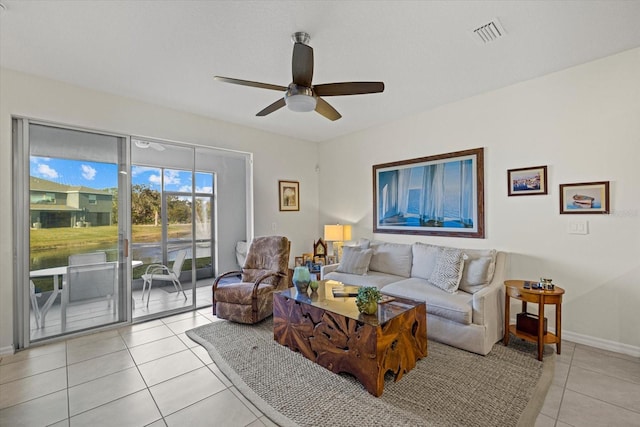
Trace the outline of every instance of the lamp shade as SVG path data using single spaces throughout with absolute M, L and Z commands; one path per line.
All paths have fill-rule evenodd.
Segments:
M 324 225 L 324 241 L 346 241 L 351 240 L 351 225 L 344 225 L 337 224 L 333 225 Z

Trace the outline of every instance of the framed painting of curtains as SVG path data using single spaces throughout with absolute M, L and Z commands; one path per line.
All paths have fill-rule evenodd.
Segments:
M 377 165 L 373 165 L 373 186 L 374 218 L 373 233 L 383 233 L 433 235 L 476 238 L 484 238 L 484 179 L 483 148 L 474 149 Z

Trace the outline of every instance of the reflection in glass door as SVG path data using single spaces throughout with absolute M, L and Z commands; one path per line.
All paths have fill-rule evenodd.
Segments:
M 29 342 L 76 332 L 126 320 L 126 267 L 123 247 L 126 241 L 125 224 L 120 215 L 120 200 L 126 192 L 126 169 L 124 158 L 125 139 L 121 137 L 31 123 L 28 127 L 29 157 L 28 213 L 29 241 L 29 277 L 24 284 L 28 286 L 29 328 Z

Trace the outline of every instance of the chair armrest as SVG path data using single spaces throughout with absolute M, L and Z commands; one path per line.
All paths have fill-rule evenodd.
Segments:
M 216 277 L 215 279 L 212 288 L 214 292 L 216 288 L 217 288 L 218 284 L 221 279 L 226 277 L 233 276 L 241 275 L 243 271 L 231 271 L 222 274 Z
M 320 276 L 321 280 L 324 279 L 325 275 L 331 272 L 332 272 L 336 271 L 339 265 L 340 264 L 331 264 L 329 265 L 325 265 L 321 267 L 321 274 Z
M 169 271 L 168 267 L 167 267 L 162 264 L 152 264 L 148 265 L 145 271 L 145 274 L 149 274 L 149 273 L 153 274 L 159 271 Z
M 281 273 L 276 271 L 272 271 L 266 273 L 259 277 L 258 277 L 254 283 L 253 290 L 253 294 L 255 295 L 257 294 L 257 290 L 260 284 L 265 280 L 271 277 L 279 276 L 279 277 L 287 279 L 288 278 L 287 274 Z

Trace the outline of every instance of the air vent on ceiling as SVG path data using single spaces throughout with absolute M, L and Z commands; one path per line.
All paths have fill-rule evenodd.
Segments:
M 482 44 L 486 44 L 494 41 L 502 37 L 506 34 L 503 27 L 500 23 L 497 18 L 479 27 L 472 30 L 474 37 L 478 42 Z

